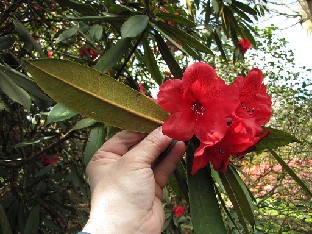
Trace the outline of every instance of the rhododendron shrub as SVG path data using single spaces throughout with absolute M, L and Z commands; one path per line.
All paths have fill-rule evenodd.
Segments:
M 267 135 L 269 131 L 263 132 L 262 126 L 269 121 L 272 114 L 271 105 L 271 97 L 267 94 L 266 89 L 263 83 L 263 75 L 260 69 L 253 69 L 244 77 L 240 77 L 236 78 L 233 84 L 227 84 L 220 78 L 212 67 L 205 63 L 199 62 L 192 65 L 186 69 L 181 80 L 177 79 L 169 80 L 161 85 L 158 97 L 158 102 L 160 106 L 171 114 L 163 125 L 163 133 L 175 139 L 184 141 L 189 140 L 195 135 L 200 141 L 200 145 L 194 155 L 192 170 L 192 175 L 210 163 L 216 171 L 225 172 L 231 156 L 236 157 L 243 157 L 250 147 L 254 145 Z

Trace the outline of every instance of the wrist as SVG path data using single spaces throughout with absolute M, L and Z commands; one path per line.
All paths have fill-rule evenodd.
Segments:
M 108 195 L 102 196 L 92 197 L 90 216 L 88 221 L 83 230 L 85 232 L 93 234 L 107 234 L 105 233 L 114 234 L 114 233 L 131 234 L 136 233 L 137 228 L 136 226 L 138 222 L 134 220 L 136 216 L 128 207 L 123 206 L 123 199 L 117 194 L 112 193 Z

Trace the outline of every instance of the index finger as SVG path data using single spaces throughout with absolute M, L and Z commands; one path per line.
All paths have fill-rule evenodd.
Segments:
M 128 131 L 129 130 L 124 130 L 116 134 L 110 139 L 104 143 L 100 149 L 98 150 L 96 154 L 98 154 L 102 155 L 106 153 L 111 153 L 115 154 L 119 156 L 122 156 L 128 152 L 131 147 L 132 147 L 142 140 L 142 139 L 147 135 L 143 133 Z

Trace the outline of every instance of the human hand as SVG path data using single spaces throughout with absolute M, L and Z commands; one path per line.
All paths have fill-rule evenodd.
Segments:
M 89 180 L 91 191 L 91 207 L 90 218 L 83 231 L 94 234 L 103 233 L 120 233 L 124 234 L 131 233 L 145 233 L 147 234 L 160 233 L 164 220 L 164 212 L 162 202 L 162 190 L 167 183 L 170 176 L 175 169 L 177 164 L 181 159 L 185 150 L 185 144 L 182 142 L 177 142 L 171 150 L 159 164 L 153 165 L 158 156 L 170 145 L 172 139 L 162 134 L 161 129 L 159 128 L 148 135 L 141 133 L 126 131 L 118 133 L 104 144 L 95 154 L 88 165 L 86 170 Z

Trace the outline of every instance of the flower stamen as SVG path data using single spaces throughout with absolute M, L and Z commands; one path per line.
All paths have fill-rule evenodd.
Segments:
M 196 117 L 196 121 L 197 121 L 199 116 L 203 116 L 205 112 L 205 108 L 198 102 L 194 102 L 191 108 L 191 111 L 195 113 Z

